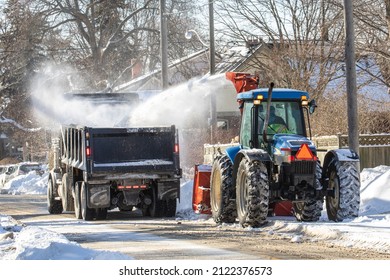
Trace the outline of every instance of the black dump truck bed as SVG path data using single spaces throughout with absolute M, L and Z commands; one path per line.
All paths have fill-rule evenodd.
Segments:
M 76 218 L 81 218 L 88 220 L 106 218 L 107 210 L 118 208 L 122 211 L 130 211 L 136 208 L 141 209 L 144 216 L 160 217 L 164 216 L 171 217 L 175 215 L 177 198 L 180 198 L 180 183 L 181 173 L 179 157 L 178 132 L 175 126 L 165 127 L 111 128 L 104 128 L 71 125 L 62 126 L 60 136 L 52 142 L 53 167 L 51 170 L 48 182 L 48 208 L 50 213 L 57 214 L 63 211 L 75 211 Z
M 68 126 L 62 127 L 63 153 L 61 158 L 63 163 L 72 165 L 86 172 L 90 178 L 103 176 L 112 177 L 119 173 L 121 178 L 127 176 L 131 177 L 149 173 L 154 177 L 168 175 L 180 175 L 180 170 L 177 135 L 175 126 L 167 127 L 118 128 L 99 128 Z

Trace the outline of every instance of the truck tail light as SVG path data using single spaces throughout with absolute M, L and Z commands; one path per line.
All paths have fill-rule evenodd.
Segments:
M 175 153 L 179 153 L 179 144 L 175 144 L 174 147 L 174 151 Z
M 89 157 L 91 156 L 91 151 L 90 147 L 86 147 L 86 156 Z
M 118 186 L 119 191 L 120 190 L 129 189 L 145 189 L 148 187 L 145 185 L 129 185 L 123 186 L 122 185 Z
M 174 153 L 177 153 L 178 155 L 179 151 L 179 138 L 178 131 L 176 128 L 175 133 L 175 140 L 174 149 Z

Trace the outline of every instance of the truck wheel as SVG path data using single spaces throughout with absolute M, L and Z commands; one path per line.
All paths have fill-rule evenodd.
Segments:
M 80 199 L 81 211 L 83 220 L 88 221 L 93 220 L 95 212 L 94 209 L 88 207 L 87 202 L 88 197 L 87 194 L 87 183 L 83 182 L 81 184 L 80 195 Z
M 176 213 L 176 209 L 177 201 L 176 199 L 167 199 L 166 202 L 166 212 L 165 216 L 168 217 L 175 217 Z
M 306 194 L 304 202 L 293 202 L 294 215 L 298 221 L 308 222 L 313 221 L 318 221 L 321 215 L 323 207 L 323 198 L 317 199 L 314 194 Z M 317 160 L 316 169 L 316 177 L 315 182 L 314 189 L 318 190 L 322 189 L 320 180 L 322 176 L 322 169 L 320 164 Z
M 74 201 L 72 193 L 72 183 L 70 179 L 71 179 L 67 172 L 65 173 L 62 178 L 62 186 L 63 194 L 62 192 L 63 197 L 61 198 L 64 211 L 74 211 Z
M 63 211 L 62 203 L 60 200 L 56 200 L 55 197 L 55 193 L 53 181 L 50 177 L 48 181 L 47 192 L 47 198 L 48 212 L 51 214 L 61 214 Z
M 140 192 L 141 202 L 137 207 L 140 208 L 144 217 L 150 217 L 150 205 L 152 201 L 152 194 L 150 189 Z
M 232 184 L 232 177 L 233 167 L 231 162 L 227 155 L 223 155 L 215 159 L 212 167 L 210 187 L 210 201 L 212 213 L 213 218 L 215 222 L 219 224 L 224 223 L 231 223 L 235 222 L 237 216 L 235 203 L 233 199 L 234 197 L 234 188 Z
M 95 212 L 96 220 L 105 220 L 107 218 L 107 214 L 108 210 L 107 208 L 98 208 L 94 210 L 96 211 Z
M 152 193 L 153 191 L 152 203 L 149 208 L 150 212 L 150 216 L 154 218 L 157 217 L 161 217 L 165 216 L 166 210 L 166 205 L 165 201 L 158 199 L 158 193 L 157 186 L 155 186 L 154 188 L 153 186 Z
M 74 195 L 74 203 L 75 215 L 76 219 L 82 219 L 81 203 L 80 194 L 80 182 L 76 182 L 75 184 Z
M 143 205 L 141 209 L 143 217 L 149 217 L 151 216 L 150 211 L 150 206 L 147 206 Z
M 354 218 L 358 216 L 360 197 L 360 184 L 359 177 L 355 162 L 341 162 L 334 158 L 330 164 L 328 173 L 329 183 L 328 188 L 334 191 L 334 195 L 330 196 L 326 196 L 326 207 L 329 220 L 338 221 L 342 221 L 346 219 Z
M 264 163 L 256 161 L 250 163 L 247 159 L 243 159 L 240 163 L 237 173 L 236 195 L 238 222 L 244 227 L 249 226 L 254 227 L 258 227 L 265 224 L 269 206 L 269 191 L 268 174 L 267 169 Z

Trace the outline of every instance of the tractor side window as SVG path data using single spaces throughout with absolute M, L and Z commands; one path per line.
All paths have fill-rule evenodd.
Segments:
M 289 129 L 292 133 L 297 134 L 303 135 L 302 114 L 302 113 L 299 107 L 299 103 L 295 102 L 289 104 L 288 116 L 289 122 Z
M 241 124 L 240 133 L 240 139 L 241 145 L 246 148 L 250 147 L 249 141 L 250 143 L 251 135 L 251 109 L 253 105 L 252 103 L 246 102 L 245 104 L 244 102 L 244 107 Z

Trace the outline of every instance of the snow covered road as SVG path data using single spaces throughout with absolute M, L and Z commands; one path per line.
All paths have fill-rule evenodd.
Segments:
M 301 223 L 290 217 L 273 217 L 267 226 L 257 229 L 243 229 L 237 224 L 225 224 L 217 227 L 209 216 L 197 216 L 191 211 L 192 181 L 182 184 L 182 195 L 176 219 L 145 219 L 135 212 L 130 213 L 110 212 L 108 220 L 88 222 L 75 219 L 73 212 L 60 215 L 48 215 L 46 208 L 46 200 L 44 195 L 27 195 L 27 185 L 35 191 L 34 186 L 39 184 L 28 184 L 28 176 L 25 176 L 22 192 L 16 183 L 8 185 L 8 192 L 15 195 L 0 195 L 0 215 L 1 219 L 0 236 L 0 259 L 54 259 L 64 257 L 57 253 L 52 255 L 50 243 L 64 244 L 63 240 L 68 239 L 74 252 L 74 245 L 92 250 L 102 250 L 113 252 L 114 256 L 103 255 L 105 259 L 115 258 L 156 259 L 334 259 L 390 259 L 390 167 L 380 166 L 376 168 L 364 170 L 361 175 L 362 184 L 361 193 L 360 216 L 355 219 L 338 223 L 328 221 L 325 212 L 318 223 Z M 89 250 L 86 256 L 81 253 L 64 255 L 77 259 L 98 259 L 103 257 L 98 253 L 94 257 Z M 28 226 L 13 225 L 9 219 L 10 215 Z M 39 254 L 34 253 L 34 245 L 45 243 L 39 249 Z M 56 232 L 62 242 L 57 242 L 52 232 Z M 48 234 L 36 234 L 40 229 Z M 19 178 L 18 183 L 24 181 Z

